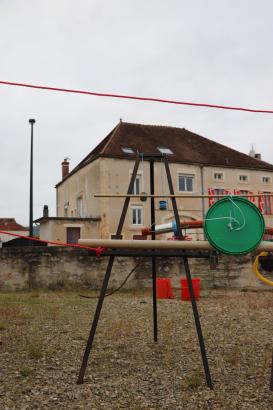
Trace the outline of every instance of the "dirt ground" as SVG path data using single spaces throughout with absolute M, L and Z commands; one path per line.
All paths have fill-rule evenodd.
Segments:
M 272 323 L 273 309 L 273 293 L 235 292 L 213 291 L 201 298 L 198 304 L 214 386 L 214 390 L 207 389 L 205 382 L 190 302 L 181 301 L 178 297 L 172 300 L 158 300 L 159 342 L 153 343 L 152 304 L 150 293 L 122 293 L 106 298 L 87 370 L 84 384 L 76 385 L 77 376 L 97 300 L 80 298 L 76 292 L 0 293 L 0 409 L 192 409 L 273 409 L 273 394 L 269 389 L 273 341 Z

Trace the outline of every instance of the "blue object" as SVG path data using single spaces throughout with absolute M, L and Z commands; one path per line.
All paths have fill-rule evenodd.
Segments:
M 167 210 L 167 201 L 163 200 L 159 201 L 159 210 Z
M 177 236 L 178 235 L 177 226 L 175 221 L 172 221 L 172 230 L 175 236 Z

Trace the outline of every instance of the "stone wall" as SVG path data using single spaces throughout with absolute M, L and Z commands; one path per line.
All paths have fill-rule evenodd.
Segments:
M 59 247 L 19 247 L 17 248 L 0 248 L 0 290 L 21 290 L 41 288 L 56 289 L 82 287 L 96 289 L 100 287 L 107 266 L 108 258 L 104 257 L 97 258 L 89 255 L 85 249 L 74 249 Z M 245 289 L 262 288 L 266 286 L 257 281 L 252 269 L 251 256 L 247 255 L 238 257 L 224 256 L 219 257 L 218 265 L 214 266 L 208 259 L 189 259 L 191 270 L 193 277 L 200 277 L 202 282 L 202 288 L 230 288 Z M 118 257 L 115 261 L 109 285 L 110 288 L 115 288 L 120 285 L 130 271 L 138 264 L 136 269 L 126 285 L 126 288 L 151 287 L 151 258 L 124 258 Z M 178 258 L 157 258 L 157 269 L 158 277 L 171 277 L 173 286 L 180 287 L 180 280 L 184 273 L 183 261 Z

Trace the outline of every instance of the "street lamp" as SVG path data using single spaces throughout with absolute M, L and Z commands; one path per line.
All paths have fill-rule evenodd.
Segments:
M 32 237 L 33 237 L 33 126 L 35 123 L 35 119 L 29 119 L 29 123 L 31 124 L 31 141 L 30 160 L 30 194 L 29 213 L 29 236 Z M 30 245 L 32 245 L 32 241 L 30 241 Z

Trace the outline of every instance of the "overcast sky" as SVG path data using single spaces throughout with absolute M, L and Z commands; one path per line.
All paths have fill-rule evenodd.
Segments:
M 0 0 L 0 80 L 71 88 L 217 104 L 273 109 L 273 46 L 273 4 L 272 0 L 191 0 L 45 0 Z M 61 161 L 70 156 L 72 168 L 95 147 L 98 142 L 116 125 L 120 118 L 128 122 L 169 125 L 183 127 L 248 154 L 252 143 L 265 161 L 273 163 L 273 114 L 256 114 L 104 98 L 36 90 L 0 85 L 0 161 L 1 165 L 0 184 L 0 217 L 14 217 L 24 225 L 28 225 L 30 132 L 29 118 L 35 118 L 34 143 L 34 218 L 41 217 L 43 204 L 48 204 L 50 215 L 55 216 L 55 185 L 61 178 Z

